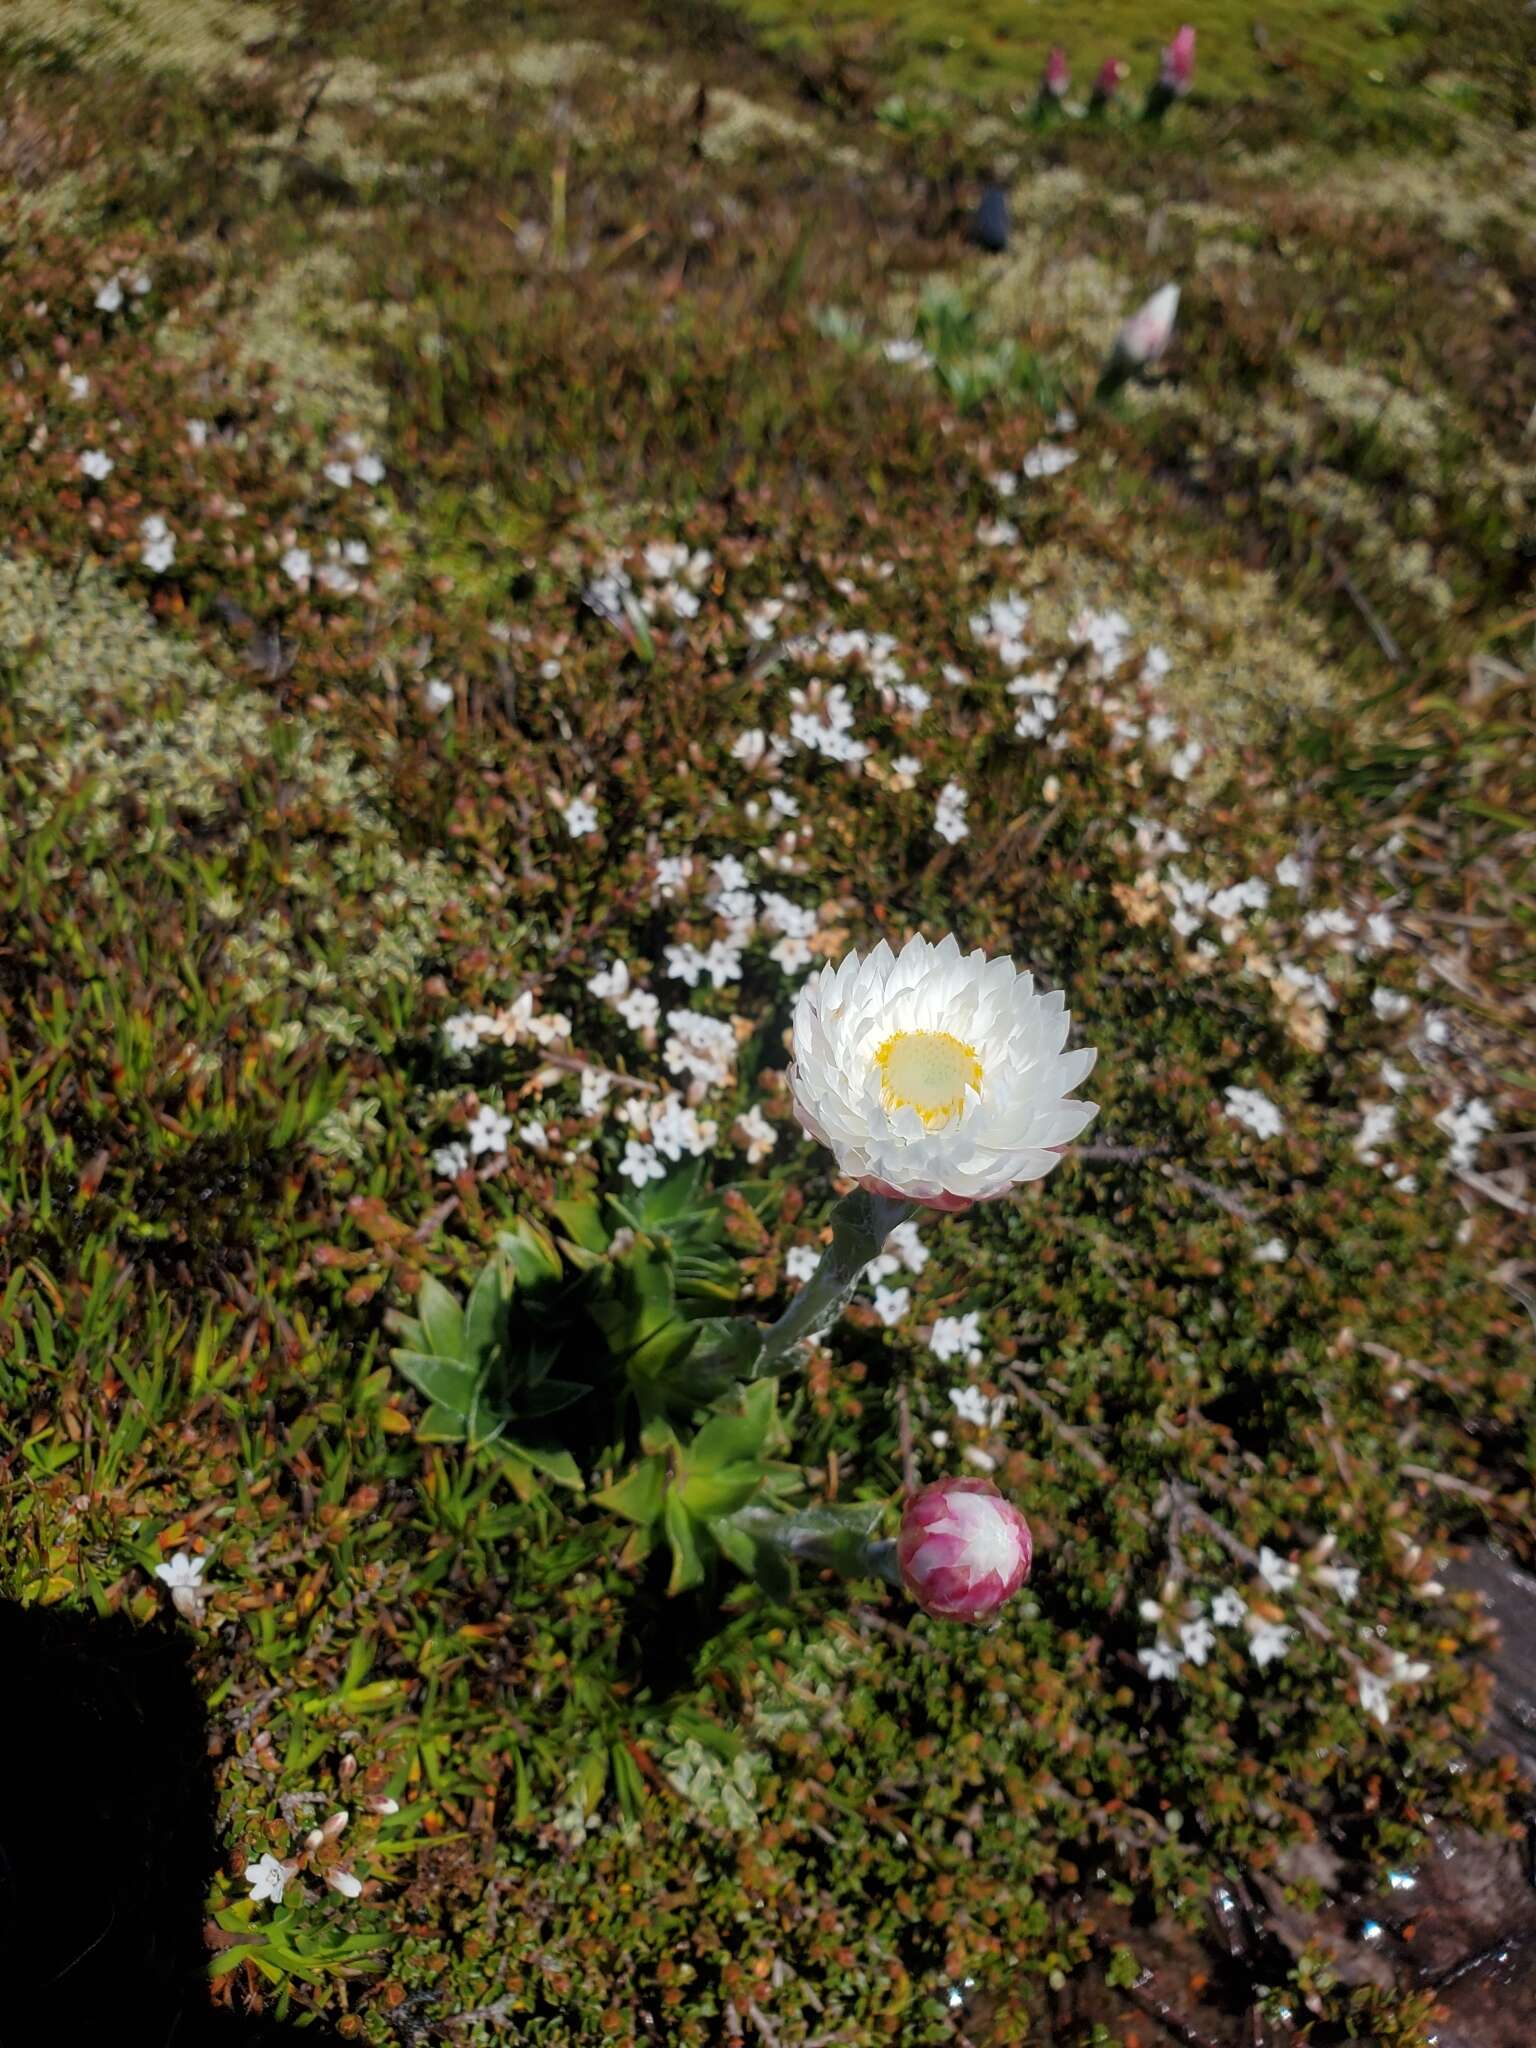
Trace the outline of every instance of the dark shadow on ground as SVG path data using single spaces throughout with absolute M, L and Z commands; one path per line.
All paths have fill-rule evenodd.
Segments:
M 106 2043 L 138 2048 L 327 2048 L 324 2033 L 210 2008 L 203 1926 L 207 1887 L 219 1860 L 213 1780 L 206 1754 L 206 1724 L 183 1642 L 168 1624 L 137 1628 L 127 1621 L 0 1604 L 0 2048 Z

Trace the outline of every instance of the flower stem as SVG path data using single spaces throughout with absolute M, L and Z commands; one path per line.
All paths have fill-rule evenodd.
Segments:
M 913 1213 L 916 1203 L 858 1189 L 838 1202 L 832 1213 L 833 1238 L 815 1271 L 780 1318 L 765 1331 L 760 1352 L 749 1376 L 754 1379 L 782 1376 L 799 1364 L 801 1347 L 827 1330 L 851 1301 L 867 1264 L 879 1254 L 889 1234 Z

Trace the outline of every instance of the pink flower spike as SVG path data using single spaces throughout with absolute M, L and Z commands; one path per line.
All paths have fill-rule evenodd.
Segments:
M 1051 50 L 1044 70 L 1041 89 L 1044 96 L 1060 101 L 1065 97 L 1070 85 L 1070 68 L 1066 53 L 1062 47 L 1054 46 Z
M 1186 24 L 1180 27 L 1172 41 L 1163 51 L 1160 78 L 1162 85 L 1173 94 L 1181 96 L 1189 91 L 1193 80 L 1195 56 L 1196 32 L 1193 26 Z
M 946 1478 L 928 1485 L 909 1498 L 903 1511 L 897 1554 L 903 1582 L 917 1605 L 937 1619 L 977 1623 L 990 1620 L 1024 1582 L 1032 1562 L 1032 1538 L 1024 1517 L 987 1478 Z
M 1105 60 L 1096 76 L 1093 91 L 1094 99 L 1102 101 L 1113 99 L 1129 72 L 1130 66 L 1122 59 L 1112 57 Z

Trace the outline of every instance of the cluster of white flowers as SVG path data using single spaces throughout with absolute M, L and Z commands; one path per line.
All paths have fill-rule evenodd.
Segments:
M 140 526 L 140 561 L 153 574 L 162 574 L 170 568 L 175 558 L 176 541 L 165 519 L 156 513 L 143 517 Z
M 966 815 L 969 794 L 962 785 L 954 781 L 948 781 L 940 792 L 935 811 L 934 830 L 946 843 L 957 844 L 970 835 Z
M 1032 481 L 1048 479 L 1061 473 L 1077 461 L 1077 451 L 1057 444 L 1046 442 L 1037 445 L 1025 454 L 1021 466 L 1023 478 Z
M 664 607 L 675 618 L 682 620 L 696 618 L 701 608 L 700 590 L 706 582 L 713 563 L 713 556 L 704 549 L 690 550 L 684 542 L 652 542 L 644 547 L 641 558 L 647 582 L 638 595 L 639 608 L 649 617 Z
M 590 993 L 611 1005 L 622 1019 L 637 1033 L 645 1034 L 654 1030 L 660 1014 L 660 1000 L 648 990 L 633 983 L 628 965 L 623 960 L 615 960 L 609 967 L 592 976 L 586 984 Z
M 1450 1137 L 1449 1162 L 1453 1170 L 1465 1171 L 1473 1169 L 1482 1140 L 1495 1129 L 1496 1121 L 1494 1114 L 1486 1102 L 1476 1098 L 1443 1109 L 1435 1120 L 1436 1126 Z
M 698 1012 L 678 1009 L 669 1012 L 666 1019 L 670 1034 L 663 1047 L 663 1057 L 669 1073 L 689 1075 L 707 1089 L 726 1085 L 734 1074 L 737 1052 L 737 1038 L 730 1025 Z
M 869 752 L 869 743 L 853 737 L 854 712 L 845 686 L 839 682 L 826 685 L 816 681 L 803 688 L 791 690 L 790 739 L 787 743 L 777 738 L 769 741 L 770 749 L 790 752 L 798 747 L 846 765 L 862 762 Z
M 356 436 L 347 436 L 341 441 L 336 452 L 325 462 L 322 472 L 326 480 L 339 490 L 349 489 L 356 482 L 371 488 L 381 483 L 385 474 L 383 462 Z
M 976 1385 L 949 1389 L 949 1399 L 959 1419 L 981 1428 L 993 1429 L 999 1426 L 1013 1403 L 1013 1397 L 1005 1393 L 988 1397 Z
M 935 1320 L 929 1336 L 929 1348 L 939 1360 L 944 1362 L 961 1357 L 968 1366 L 975 1368 L 982 1363 L 980 1312 L 971 1311 L 959 1317 L 941 1317 Z
M 115 313 L 124 307 L 126 292 L 138 297 L 146 296 L 151 288 L 151 281 L 147 273 L 139 272 L 130 277 L 119 271 L 99 285 L 94 294 L 93 303 L 96 310 L 110 314 Z
M 1283 1119 L 1277 1106 L 1259 1090 L 1230 1085 L 1224 1090 L 1226 1114 L 1262 1139 L 1278 1136 L 1284 1128 Z
M 510 1004 L 494 1012 L 459 1012 L 445 1020 L 442 1029 L 448 1050 L 456 1054 L 472 1054 L 483 1042 L 494 1042 L 509 1047 L 529 1038 L 545 1048 L 570 1041 L 572 1027 L 570 1018 L 561 1012 L 538 1012 L 532 991 L 524 991 Z

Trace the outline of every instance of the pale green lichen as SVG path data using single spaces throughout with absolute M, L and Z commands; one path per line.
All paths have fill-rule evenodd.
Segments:
M 251 0 L 109 0 L 8 0 L 0 30 L 0 48 L 8 44 L 25 57 L 86 70 L 137 65 L 146 69 L 201 75 L 230 68 L 253 45 L 278 33 L 283 18 L 276 8 Z

